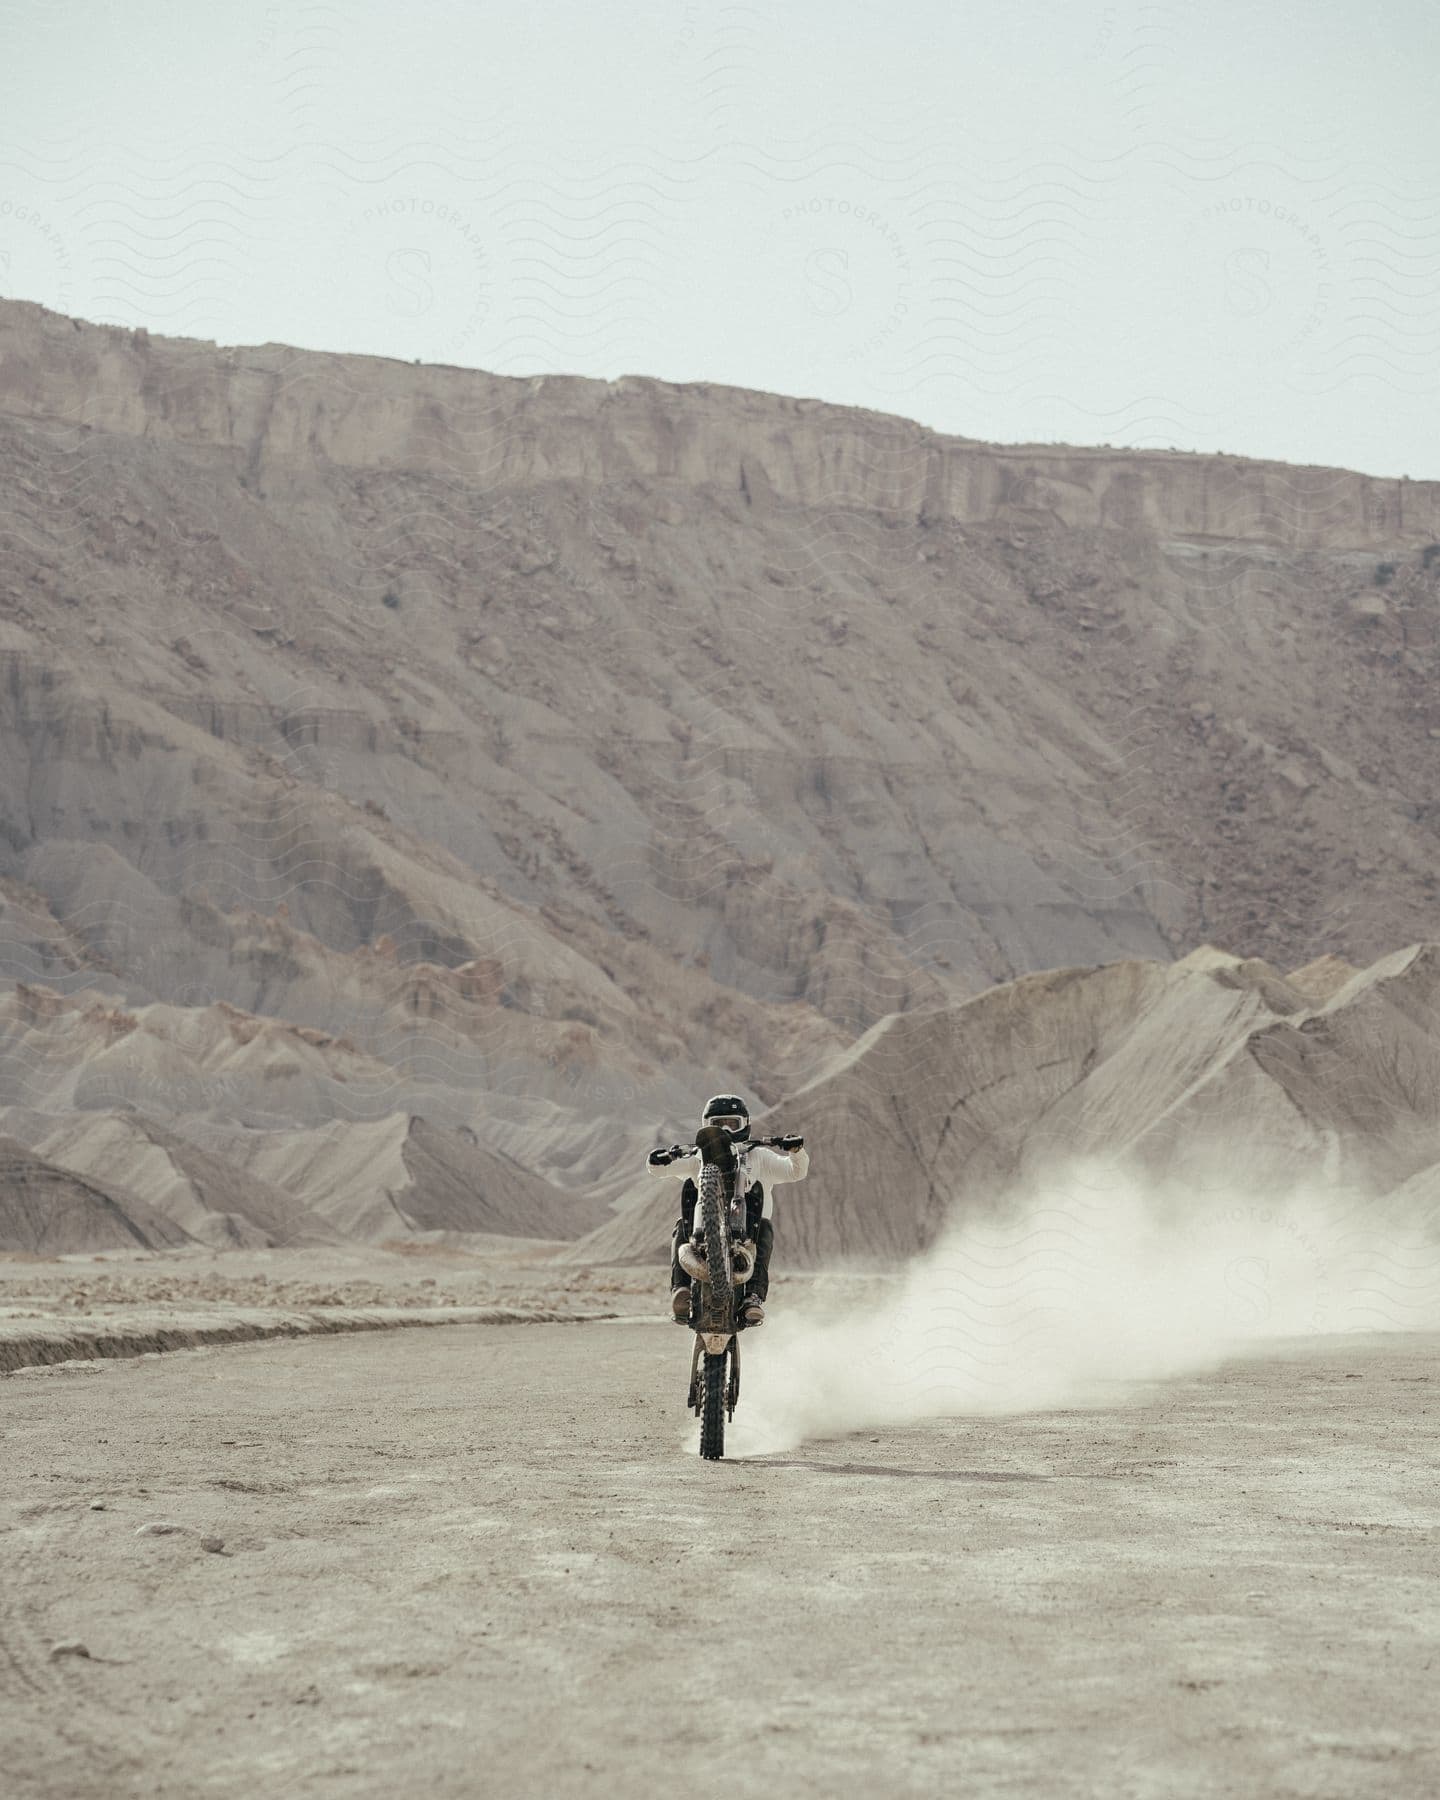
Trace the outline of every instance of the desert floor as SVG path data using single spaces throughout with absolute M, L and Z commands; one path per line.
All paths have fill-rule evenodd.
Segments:
M 1437 1555 L 1440 1335 L 1301 1340 L 1199 1378 L 1126 1392 L 1100 1409 L 937 1421 L 805 1445 L 768 1458 L 701 1464 L 681 1401 L 689 1339 L 660 1320 L 454 1326 L 240 1345 L 26 1370 L 0 1381 L 0 1673 L 8 1796 L 151 1796 L 797 1795 L 1418 1796 L 1440 1792 L 1440 1559 Z M 747 1379 L 764 1382 L 759 1336 Z

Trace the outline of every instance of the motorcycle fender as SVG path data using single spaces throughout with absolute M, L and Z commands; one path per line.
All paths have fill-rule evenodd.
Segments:
M 699 1333 L 707 1355 L 717 1355 L 722 1354 L 730 1343 L 732 1333 Z

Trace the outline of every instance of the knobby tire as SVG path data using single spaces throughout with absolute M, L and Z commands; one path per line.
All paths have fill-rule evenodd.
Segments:
M 702 1459 L 719 1460 L 723 1458 L 726 1409 L 726 1376 L 727 1354 L 723 1352 L 717 1355 L 705 1354 L 703 1401 L 700 1453 Z
M 706 1254 L 708 1295 L 702 1295 L 701 1310 L 706 1324 L 719 1318 L 722 1308 L 728 1322 L 726 1330 L 733 1330 L 733 1294 L 731 1251 L 726 1225 L 724 1184 L 720 1168 L 707 1164 L 701 1172 L 699 1199 Z M 723 1459 L 728 1353 L 704 1356 L 700 1456 L 707 1460 Z
M 700 1198 L 708 1275 L 712 1289 L 712 1297 L 718 1304 L 723 1296 L 728 1298 L 731 1293 L 732 1267 L 727 1233 L 725 1229 L 723 1180 L 719 1169 L 710 1164 L 702 1171 L 700 1189 Z

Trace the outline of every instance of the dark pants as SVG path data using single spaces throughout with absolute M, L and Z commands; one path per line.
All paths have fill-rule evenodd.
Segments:
M 763 1197 L 757 1185 L 746 1197 L 747 1217 L 747 1232 L 757 1245 L 754 1273 L 742 1292 L 744 1298 L 754 1297 L 763 1303 L 768 1295 L 768 1273 L 774 1235 L 773 1221 L 761 1218 Z M 694 1182 L 687 1180 L 681 1190 L 681 1215 L 672 1233 L 672 1289 L 688 1285 L 690 1279 L 679 1266 L 678 1248 L 693 1235 L 695 1210 L 698 1194 Z

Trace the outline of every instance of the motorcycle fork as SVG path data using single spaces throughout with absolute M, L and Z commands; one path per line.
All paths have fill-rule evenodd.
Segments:
M 730 1365 L 726 1393 L 727 1418 L 732 1419 L 740 1394 L 740 1354 L 738 1333 L 730 1339 L 729 1347 Z M 699 1369 L 703 1343 L 702 1337 L 697 1334 L 694 1343 L 687 1400 L 687 1408 L 698 1415 L 701 1409 L 701 1399 L 699 1389 Z
M 702 1341 L 698 1334 L 694 1340 L 687 1406 L 698 1415 L 701 1409 L 698 1378 Z

